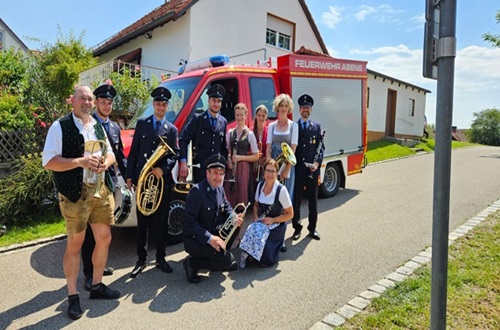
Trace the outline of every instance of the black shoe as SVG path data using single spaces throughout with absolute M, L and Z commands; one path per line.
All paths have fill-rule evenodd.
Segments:
M 103 272 L 103 276 L 108 276 L 113 275 L 114 269 L 115 268 L 110 267 L 106 267 Z
M 119 291 L 108 288 L 107 286 L 102 283 L 98 283 L 100 284 L 93 285 L 90 292 L 90 299 L 117 299 L 121 296 L 120 295 Z
M 301 229 L 295 229 L 295 230 L 292 237 L 293 240 L 298 240 L 301 236 Z
M 315 229 L 314 231 L 310 231 L 309 234 L 310 237 L 316 240 L 320 240 L 320 236 L 318 232 Z
M 233 271 L 238 270 L 238 265 L 236 261 L 233 261 L 227 270 L 228 271 Z
M 67 312 L 68 316 L 73 320 L 77 320 L 81 317 L 83 313 L 80 306 L 79 298 L 78 294 L 76 294 L 68 296 L 68 300 L 69 306 Z
M 189 257 L 188 259 L 187 257 L 183 262 L 183 267 L 186 273 L 187 280 L 191 283 L 199 283 L 203 280 L 197 274 L 197 270 L 196 270 L 191 266 Z
M 156 267 L 162 270 L 163 272 L 168 273 L 172 273 L 173 271 L 172 267 L 163 259 L 156 261 Z
M 283 245 L 280 249 L 281 252 L 287 252 L 287 246 L 285 245 Z
M 141 273 L 146 266 L 146 264 L 145 260 L 138 260 L 130 275 L 131 278 L 135 278 L 139 273 Z
M 89 275 L 85 276 L 84 284 L 84 288 L 86 291 L 90 291 L 91 289 L 93 278 L 93 276 L 92 275 Z

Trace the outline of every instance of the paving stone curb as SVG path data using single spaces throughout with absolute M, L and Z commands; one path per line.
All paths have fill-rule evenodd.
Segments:
M 310 329 L 314 330 L 333 329 L 342 325 L 349 319 L 362 311 L 370 304 L 373 299 L 378 297 L 382 294 L 389 288 L 394 286 L 399 282 L 403 281 L 417 269 L 425 265 L 431 261 L 432 253 L 432 248 L 428 247 L 422 251 L 416 256 L 378 282 L 367 289 L 335 311 L 327 315 L 320 321 L 313 325 Z M 449 234 L 448 246 L 452 244 L 455 240 L 463 236 L 476 226 L 485 220 L 487 216 L 495 212 L 500 209 L 500 200 L 498 200 L 467 221 Z

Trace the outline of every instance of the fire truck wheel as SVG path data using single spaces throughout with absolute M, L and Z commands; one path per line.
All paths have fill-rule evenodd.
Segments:
M 328 198 L 334 196 L 338 192 L 343 175 L 337 163 L 333 163 L 328 165 L 325 171 L 323 182 L 319 188 L 319 195 L 324 198 Z
M 172 200 L 169 205 L 169 214 L 167 222 L 168 229 L 167 230 L 167 243 L 170 245 L 180 243 L 182 240 L 183 223 L 185 204 L 184 200 Z

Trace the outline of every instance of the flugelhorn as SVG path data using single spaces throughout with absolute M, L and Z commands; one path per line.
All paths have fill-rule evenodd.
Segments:
M 238 227 L 237 223 L 238 213 L 236 213 L 236 209 L 241 206 L 244 209 L 241 213 L 244 219 L 246 212 L 248 208 L 251 203 L 249 201 L 246 207 L 244 203 L 240 203 L 235 206 L 232 213 L 228 217 L 224 224 L 220 228 L 218 232 L 221 239 L 223 239 L 226 245 L 226 249 L 228 248 L 228 244 L 235 232 Z
M 85 143 L 85 151 L 89 152 L 92 155 L 100 151 L 101 152 L 101 156 L 98 167 L 104 162 L 107 156 L 107 145 L 105 141 L 101 140 L 92 140 Z M 100 194 L 100 190 L 102 186 L 104 179 L 105 171 L 98 173 L 95 171 L 89 169 L 86 180 L 88 182 L 93 181 L 94 177 L 92 176 L 96 175 L 96 186 L 92 197 L 99 198 L 103 198 Z
M 160 205 L 162 198 L 164 186 L 162 176 L 158 180 L 152 172 L 154 165 L 164 156 L 169 153 L 176 154 L 165 141 L 163 137 L 159 136 L 160 141 L 159 145 L 148 160 L 142 169 L 138 181 L 136 191 L 136 204 L 139 211 L 146 216 L 153 214 Z
M 282 153 L 276 157 L 278 158 L 274 159 L 280 168 L 284 163 L 288 163 L 292 165 L 293 167 L 296 163 L 296 158 L 294 153 L 292 149 L 286 142 L 282 142 L 281 145 Z

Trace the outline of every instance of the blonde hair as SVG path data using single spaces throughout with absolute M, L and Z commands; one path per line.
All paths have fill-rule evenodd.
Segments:
M 239 109 L 244 110 L 244 114 L 246 115 L 248 114 L 248 110 L 245 104 L 243 103 L 237 103 L 234 108 L 234 110 L 238 110 Z
M 294 108 L 294 104 L 292 98 L 287 94 L 282 93 L 277 96 L 276 97 L 273 102 L 273 112 L 278 113 L 278 109 L 279 105 L 283 102 L 287 102 L 289 106 L 289 110 L 288 113 L 292 113 Z

